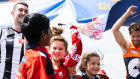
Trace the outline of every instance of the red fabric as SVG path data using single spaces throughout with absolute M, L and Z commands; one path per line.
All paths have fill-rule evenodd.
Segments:
M 104 70 L 100 70 L 97 74 L 100 75 L 104 75 L 106 79 L 110 79 L 109 78 L 106 74 Z
M 67 69 L 64 65 L 60 65 L 62 66 L 58 66 L 58 67 L 55 71 L 54 69 L 55 77 L 57 79 L 70 79 L 69 73 Z
M 77 79 L 83 79 L 80 77 L 76 77 L 78 78 L 74 78 Z
M 26 58 L 23 58 L 20 64 L 18 69 L 18 73 L 16 74 L 16 78 L 19 79 L 50 79 L 51 74 L 50 77 L 48 74 L 47 76 L 46 70 L 46 66 L 47 62 L 46 64 L 46 59 L 43 55 L 42 57 L 39 52 L 38 51 L 38 50 L 37 50 L 30 49 L 26 50 L 24 57 Z
M 79 62 L 82 51 L 82 44 L 80 36 L 78 30 L 77 32 L 77 27 L 73 26 L 70 27 L 71 31 L 72 36 L 71 34 L 72 38 L 72 50 L 71 48 L 72 52 L 72 53 L 68 55 L 67 60 L 68 61 L 65 61 L 64 65 L 67 67 L 73 67 L 74 66 Z

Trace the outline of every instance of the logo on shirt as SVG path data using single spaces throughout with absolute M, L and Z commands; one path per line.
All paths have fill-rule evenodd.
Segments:
M 60 71 L 59 75 L 62 79 L 63 76 L 63 73 L 61 72 Z
M 19 43 L 24 44 L 24 39 L 20 38 L 19 39 Z
M 23 57 L 21 63 L 25 63 L 25 62 L 27 58 L 28 57 Z
M 131 50 L 130 53 L 135 54 L 137 54 L 139 52 L 135 50 Z

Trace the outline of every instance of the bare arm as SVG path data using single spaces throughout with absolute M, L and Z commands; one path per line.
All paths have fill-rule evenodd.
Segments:
M 1 28 L 0 30 L 0 37 L 1 35 Z
M 120 28 L 128 17 L 136 13 L 136 12 L 133 11 L 138 7 L 136 6 L 130 6 L 126 12 L 121 16 L 113 26 L 112 29 L 112 31 L 114 35 L 115 39 L 122 49 L 124 54 L 125 54 L 129 46 L 129 41 L 127 41 L 119 30 Z

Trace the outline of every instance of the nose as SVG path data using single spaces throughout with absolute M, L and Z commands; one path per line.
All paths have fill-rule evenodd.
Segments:
M 100 65 L 96 64 L 95 65 L 96 68 L 100 68 Z
M 59 49 L 56 49 L 55 51 L 56 53 L 59 52 Z
M 28 11 L 27 10 L 23 10 L 22 12 L 22 16 L 23 14 L 24 16 L 28 14 Z
M 22 11 L 22 15 L 26 15 L 26 12 L 24 11 Z

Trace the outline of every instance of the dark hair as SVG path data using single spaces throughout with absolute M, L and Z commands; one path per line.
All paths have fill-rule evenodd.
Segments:
M 40 37 L 42 33 L 42 31 L 45 31 L 46 34 L 48 34 L 48 30 L 50 27 L 50 23 L 49 25 L 50 21 L 49 18 L 42 14 L 37 13 L 34 13 L 30 14 L 26 15 L 28 16 L 23 17 L 23 18 L 21 22 L 21 31 L 29 42 L 37 43 L 40 39 Z
M 59 41 L 63 42 L 65 47 L 65 51 L 67 51 L 68 45 L 68 44 L 64 37 L 60 36 L 55 36 L 51 38 L 50 42 L 50 46 L 48 47 L 51 47 L 51 44 L 55 41 Z
M 140 24 L 132 23 L 128 29 L 129 31 L 130 36 L 132 32 L 136 31 L 140 31 Z
M 15 10 L 17 5 L 20 4 L 21 4 L 27 7 L 28 9 L 28 4 L 25 2 L 18 2 L 14 5 L 13 10 Z
M 81 72 L 85 72 L 85 70 L 84 66 L 86 66 L 89 61 L 90 58 L 93 57 L 98 57 L 100 60 L 100 56 L 95 52 L 86 52 L 88 53 L 84 53 L 82 57 L 81 63 L 79 67 L 79 69 Z

